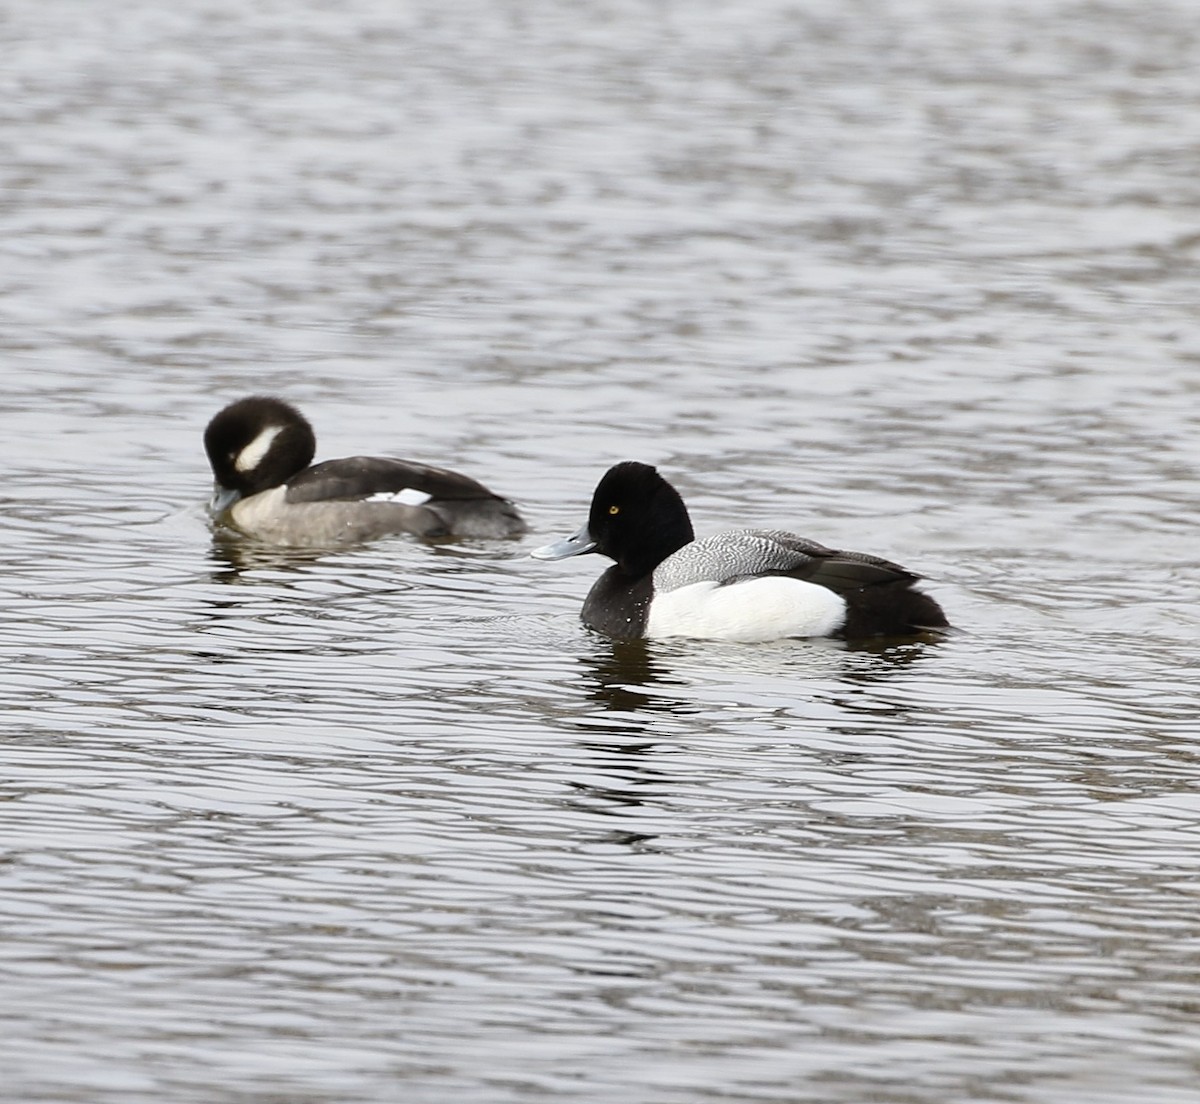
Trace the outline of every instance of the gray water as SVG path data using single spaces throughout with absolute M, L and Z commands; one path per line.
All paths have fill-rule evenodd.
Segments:
M 71 1104 L 892 1102 L 1193 1102 L 1200 1073 L 1200 744 L 1196 538 L 1200 492 L 1200 8 L 1183 1 L 947 0 L 394 2 L 390 0 L 13 0 L 0 6 L 0 436 L 2 791 L 0 1097 Z M 771 524 L 919 569 L 961 631 L 946 642 L 856 650 L 836 643 L 611 645 L 577 622 L 597 559 L 540 565 L 524 553 L 578 526 L 599 473 L 623 457 L 656 462 L 687 497 L 699 532 Z M 533 529 L 523 541 L 427 546 L 402 538 L 315 558 L 214 542 L 202 508 L 210 487 L 199 434 L 223 402 L 261 390 L 286 395 L 313 418 L 323 458 L 367 451 L 455 466 L 519 501 Z

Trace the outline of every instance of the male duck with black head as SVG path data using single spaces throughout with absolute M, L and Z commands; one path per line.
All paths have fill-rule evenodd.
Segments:
M 216 484 L 210 508 L 215 521 L 261 542 L 290 547 L 317 547 L 355 543 L 404 532 L 423 538 L 461 537 L 484 538 L 513 537 L 527 529 L 513 505 L 475 480 L 456 472 L 400 459 L 358 456 L 312 464 L 317 442 L 311 425 L 293 405 L 274 397 L 254 396 L 233 402 L 212 418 L 203 439 Z
M 697 540 L 684 501 L 653 466 L 628 460 L 612 467 L 601 479 L 594 494 L 587 523 L 574 536 L 532 551 L 532 557 L 551 561 L 594 551 L 615 561 L 594 584 L 581 610 L 584 623 L 614 639 L 684 637 L 752 643 L 789 638 L 838 637 L 850 640 L 946 632 L 950 625 L 937 601 L 914 587 L 920 576 L 896 564 L 869 554 L 832 550 L 793 533 L 775 530 L 740 529 Z

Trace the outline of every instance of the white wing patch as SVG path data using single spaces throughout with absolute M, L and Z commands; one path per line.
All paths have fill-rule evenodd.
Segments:
M 255 469 L 262 461 L 269 451 L 275 439 L 283 430 L 285 426 L 271 426 L 260 431 L 256 437 L 237 454 L 234 460 L 234 469 L 239 472 L 246 472 Z
M 693 583 L 665 593 L 655 594 L 650 606 L 646 628 L 647 638 L 684 637 L 752 643 L 783 639 L 830 636 L 845 623 L 846 605 L 836 593 L 819 585 L 781 576 L 762 576 L 723 586 L 711 581 Z
M 410 506 L 420 506 L 431 500 L 432 495 L 413 488 L 406 488 L 395 492 L 380 492 L 368 497 L 365 501 L 372 502 L 382 502 L 395 503 Z

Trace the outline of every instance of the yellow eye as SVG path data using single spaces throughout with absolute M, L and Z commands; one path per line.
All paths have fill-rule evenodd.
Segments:
M 616 505 L 611 505 L 608 510 L 609 515 L 616 515 L 620 513 L 620 507 Z

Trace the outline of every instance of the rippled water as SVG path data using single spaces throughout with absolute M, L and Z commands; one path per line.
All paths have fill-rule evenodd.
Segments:
M 68 1102 L 839 1102 L 1192 1102 L 1200 1065 L 1200 785 L 1196 567 L 1200 21 L 1190 3 L 916 0 L 458 3 L 17 0 L 0 9 L 0 273 L 3 755 L 0 1054 L 5 1100 Z M 779 524 L 921 569 L 961 631 L 946 643 L 870 650 L 817 642 L 751 647 L 678 642 L 616 647 L 583 630 L 576 614 L 599 563 L 535 564 L 523 552 L 578 525 L 599 472 L 627 456 L 658 463 L 687 496 L 700 533 L 736 524 Z M 310 413 L 325 457 L 372 450 L 457 466 L 520 501 L 534 529 L 527 542 L 425 546 L 400 539 L 321 558 L 273 556 L 213 542 L 201 508 L 209 490 L 199 433 L 220 404 L 252 390 L 284 393 Z

